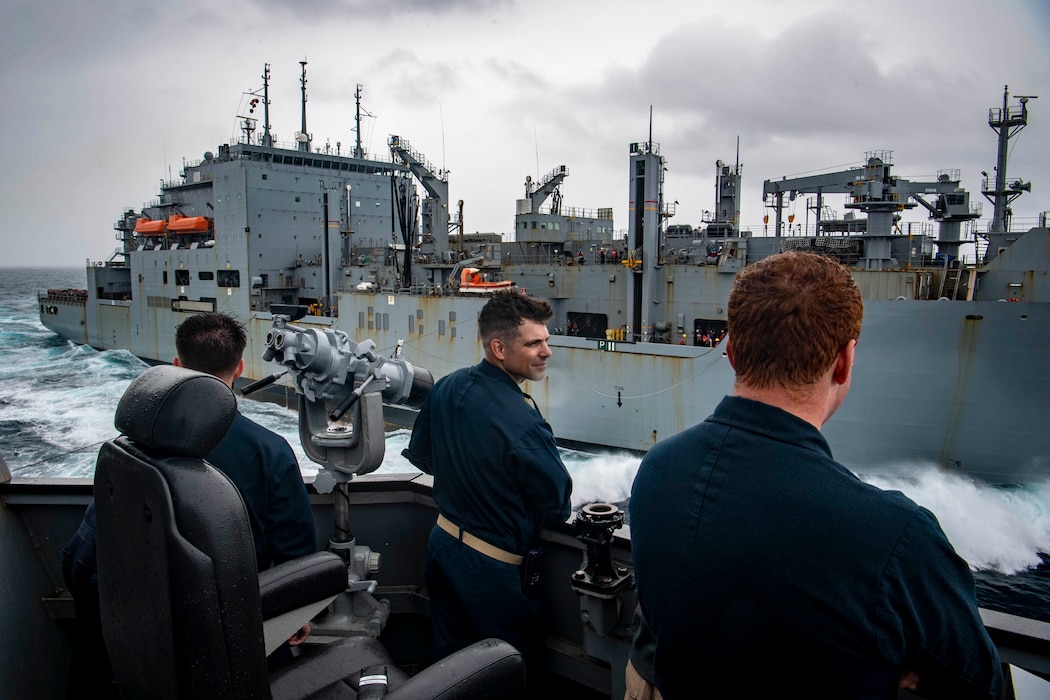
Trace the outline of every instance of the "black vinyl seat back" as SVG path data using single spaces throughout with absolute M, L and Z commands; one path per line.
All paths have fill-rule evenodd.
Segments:
M 243 501 L 230 479 L 202 459 L 228 431 L 237 409 L 233 391 L 217 377 L 170 365 L 149 368 L 128 387 L 117 408 L 114 424 L 123 435 L 102 445 L 94 476 L 98 532 L 99 592 L 105 642 L 112 661 L 115 679 L 125 697 L 174 698 L 202 697 L 269 698 L 258 576 L 252 535 Z

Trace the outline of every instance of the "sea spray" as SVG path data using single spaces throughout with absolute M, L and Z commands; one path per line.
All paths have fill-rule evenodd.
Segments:
M 941 469 L 933 465 L 912 465 L 907 478 L 873 477 L 864 480 L 883 489 L 898 490 L 934 513 L 958 553 L 975 569 L 992 570 L 1008 574 L 1023 572 L 1042 563 L 1039 552 L 1050 552 L 1050 514 L 1046 506 L 1050 499 L 1050 482 L 1011 487 L 995 487 L 975 482 L 966 476 Z

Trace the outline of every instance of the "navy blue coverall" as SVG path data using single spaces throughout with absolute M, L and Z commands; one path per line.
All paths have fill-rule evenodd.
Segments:
M 405 457 L 424 472 L 434 475 L 434 498 L 441 514 L 459 528 L 510 555 L 525 556 L 536 544 L 545 518 L 569 519 L 572 480 L 560 458 L 552 430 L 531 401 L 505 371 L 483 360 L 480 364 L 454 372 L 436 382 L 417 416 Z M 526 593 L 522 587 L 522 567 L 486 556 L 435 525 L 428 542 L 425 574 L 431 609 L 436 654 L 438 659 L 484 638 L 495 637 L 509 642 L 525 655 L 527 665 L 535 669 L 543 640 L 538 619 L 542 612 L 539 592 Z
M 825 438 L 813 425 L 781 409 L 741 397 L 725 397 L 708 420 L 655 445 L 643 459 L 633 486 L 629 509 L 633 558 L 641 608 L 655 638 L 654 682 L 667 700 L 695 697 L 699 688 L 715 697 L 895 698 L 902 670 L 913 670 L 920 676 L 919 693 L 925 697 L 998 699 L 1003 682 L 998 654 L 978 615 L 973 576 L 966 562 L 954 551 L 934 515 L 899 492 L 884 491 L 865 483 L 833 459 Z

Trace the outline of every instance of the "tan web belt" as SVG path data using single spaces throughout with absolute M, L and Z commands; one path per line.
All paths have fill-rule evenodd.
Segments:
M 446 532 L 474 550 L 498 561 L 517 566 L 523 562 L 523 557 L 496 547 L 473 535 L 454 524 L 444 516 L 439 513 L 436 525 Z

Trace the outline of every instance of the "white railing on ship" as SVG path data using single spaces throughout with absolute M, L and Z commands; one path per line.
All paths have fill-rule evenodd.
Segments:
M 354 157 L 351 149 L 343 149 L 339 147 L 333 149 L 330 144 L 326 143 L 325 147 L 316 147 L 309 151 L 302 151 L 303 155 L 323 155 L 350 158 Z M 280 141 L 271 137 L 271 147 L 286 150 L 299 151 L 299 142 Z M 257 137 L 250 142 L 243 138 L 231 142 L 231 144 L 253 146 L 262 146 Z M 388 162 L 394 162 L 390 156 L 384 157 L 366 153 L 364 158 L 371 161 Z

